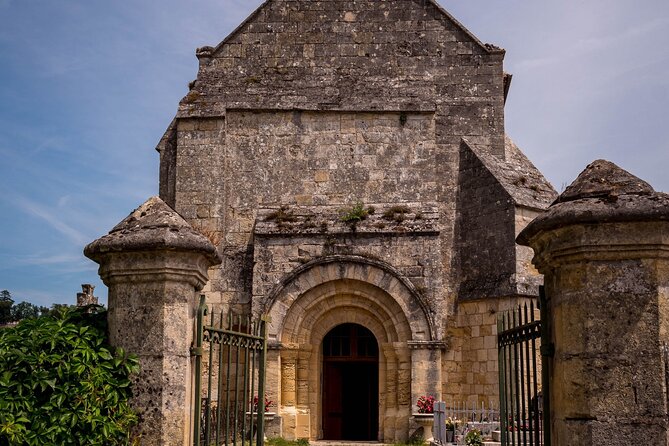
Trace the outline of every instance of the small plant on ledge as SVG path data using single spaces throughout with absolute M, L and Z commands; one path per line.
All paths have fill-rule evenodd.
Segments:
M 425 395 L 419 397 L 417 401 L 418 413 L 423 414 L 434 414 L 434 407 L 435 397 L 430 395 Z
M 351 224 L 355 224 L 361 221 L 366 219 L 369 214 L 375 212 L 373 207 L 366 208 L 362 202 L 357 202 L 353 207 L 349 208 L 342 209 L 340 219 L 343 222 Z
M 388 209 L 383 213 L 383 217 L 387 220 L 393 221 L 397 223 L 400 223 L 404 221 L 407 213 L 408 215 L 411 211 L 408 206 L 404 205 L 396 205 Z

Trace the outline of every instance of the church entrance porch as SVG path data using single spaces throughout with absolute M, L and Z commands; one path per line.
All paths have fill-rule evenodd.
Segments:
M 267 390 L 269 399 L 277 402 L 277 423 L 268 435 L 279 435 L 288 439 L 374 441 L 391 443 L 407 441 L 410 431 L 412 405 L 420 395 L 441 395 L 441 350 L 443 343 L 434 339 L 432 321 L 414 290 L 391 268 L 375 260 L 337 257 L 302 266 L 288 277 L 269 297 L 265 308 L 257 309 L 271 315 L 269 330 L 270 349 L 267 361 Z
M 355 324 L 342 324 L 331 330 L 323 339 L 323 384 L 322 388 L 323 414 L 323 438 L 329 440 L 377 440 L 378 426 L 378 345 L 372 333 L 362 326 Z

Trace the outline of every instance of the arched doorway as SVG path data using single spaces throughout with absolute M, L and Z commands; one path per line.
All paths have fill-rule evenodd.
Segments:
M 322 400 L 323 404 L 322 421 L 324 440 L 378 440 L 379 378 L 379 350 L 377 341 L 371 331 L 359 324 L 345 323 L 335 327 L 327 333 L 323 340 L 323 371 Z

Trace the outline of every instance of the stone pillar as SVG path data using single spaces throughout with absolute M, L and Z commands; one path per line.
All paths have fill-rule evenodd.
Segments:
M 412 378 L 411 373 L 412 369 L 411 360 L 411 353 L 406 343 L 394 343 L 397 360 L 397 407 L 398 407 L 395 427 L 397 435 L 401 436 L 400 441 L 404 442 L 408 439 L 409 431 L 409 420 L 411 416 L 412 398 L 411 390 L 412 388 Z
M 380 380 L 380 384 L 386 386 L 380 397 L 380 405 L 382 416 L 382 421 L 381 426 L 383 429 L 383 434 L 382 438 L 384 442 L 398 442 L 402 440 L 396 436 L 398 433 L 395 428 L 397 413 L 397 357 L 393 345 L 389 343 L 384 343 L 381 347 L 385 360 L 386 369 L 385 372 L 385 380 Z
M 298 349 L 285 346 L 281 350 L 280 356 L 281 364 L 281 397 L 280 406 L 282 421 L 282 436 L 287 439 L 292 440 L 296 439 L 297 399 L 296 385 L 297 377 L 297 365 Z
M 273 402 L 273 404 L 268 411 L 277 413 L 277 416 L 271 421 L 266 420 L 265 427 L 265 433 L 268 438 L 281 436 L 282 423 L 282 419 L 279 413 L 280 377 L 279 369 L 280 355 L 279 344 L 269 344 L 266 360 L 266 386 L 265 386 L 267 398 Z
M 307 409 L 309 405 L 310 377 L 314 375 L 312 370 L 310 370 L 310 362 L 312 346 L 307 344 L 301 345 L 298 353 L 297 374 L 296 373 L 297 380 L 297 406 L 302 409 Z
M 137 430 L 143 444 L 155 444 L 180 446 L 190 444 L 191 428 L 192 378 L 190 349 L 193 336 L 197 292 L 206 284 L 208 267 L 221 263 L 214 246 L 203 236 L 192 229 L 188 223 L 158 197 L 152 197 L 104 236 L 85 247 L 85 255 L 100 264 L 99 274 L 109 289 L 108 300 L 108 315 L 110 343 L 139 356 L 141 371 L 133 380 L 133 407 L 138 413 L 141 420 Z
M 297 405 L 296 425 L 295 438 L 316 438 L 311 433 L 311 420 L 309 402 L 310 383 L 315 375 L 310 368 L 310 360 L 312 352 L 312 346 L 307 344 L 301 344 L 299 350 L 298 355 L 296 376 L 297 382 L 296 391 L 297 395 L 296 399 Z
M 442 365 L 440 348 L 444 346 L 442 342 L 424 341 L 409 341 L 408 345 L 411 351 L 412 378 L 411 397 L 412 410 L 415 414 L 418 410 L 416 404 L 419 397 L 431 395 L 438 401 L 441 397 L 441 363 Z
M 655 192 L 648 184 L 606 161 L 597 161 L 588 166 L 543 215 L 533 221 L 518 237 L 518 243 L 532 247 L 536 253 L 533 262 L 545 277 L 548 323 L 554 349 L 553 360 L 543 364 L 549 371 L 552 442 L 554 446 L 582 446 L 600 444 L 618 446 L 634 444 L 668 445 L 667 403 L 669 331 L 669 195 Z

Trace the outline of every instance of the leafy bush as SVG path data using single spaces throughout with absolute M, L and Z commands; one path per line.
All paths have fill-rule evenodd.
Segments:
M 69 309 L 58 314 L 25 320 L 15 327 L 0 331 L 0 445 L 124 445 L 130 443 L 130 430 L 137 422 L 137 417 L 131 410 L 128 403 L 131 393 L 129 375 L 138 371 L 138 360 L 118 349 L 114 353 L 106 343 L 106 313 L 98 307 Z

